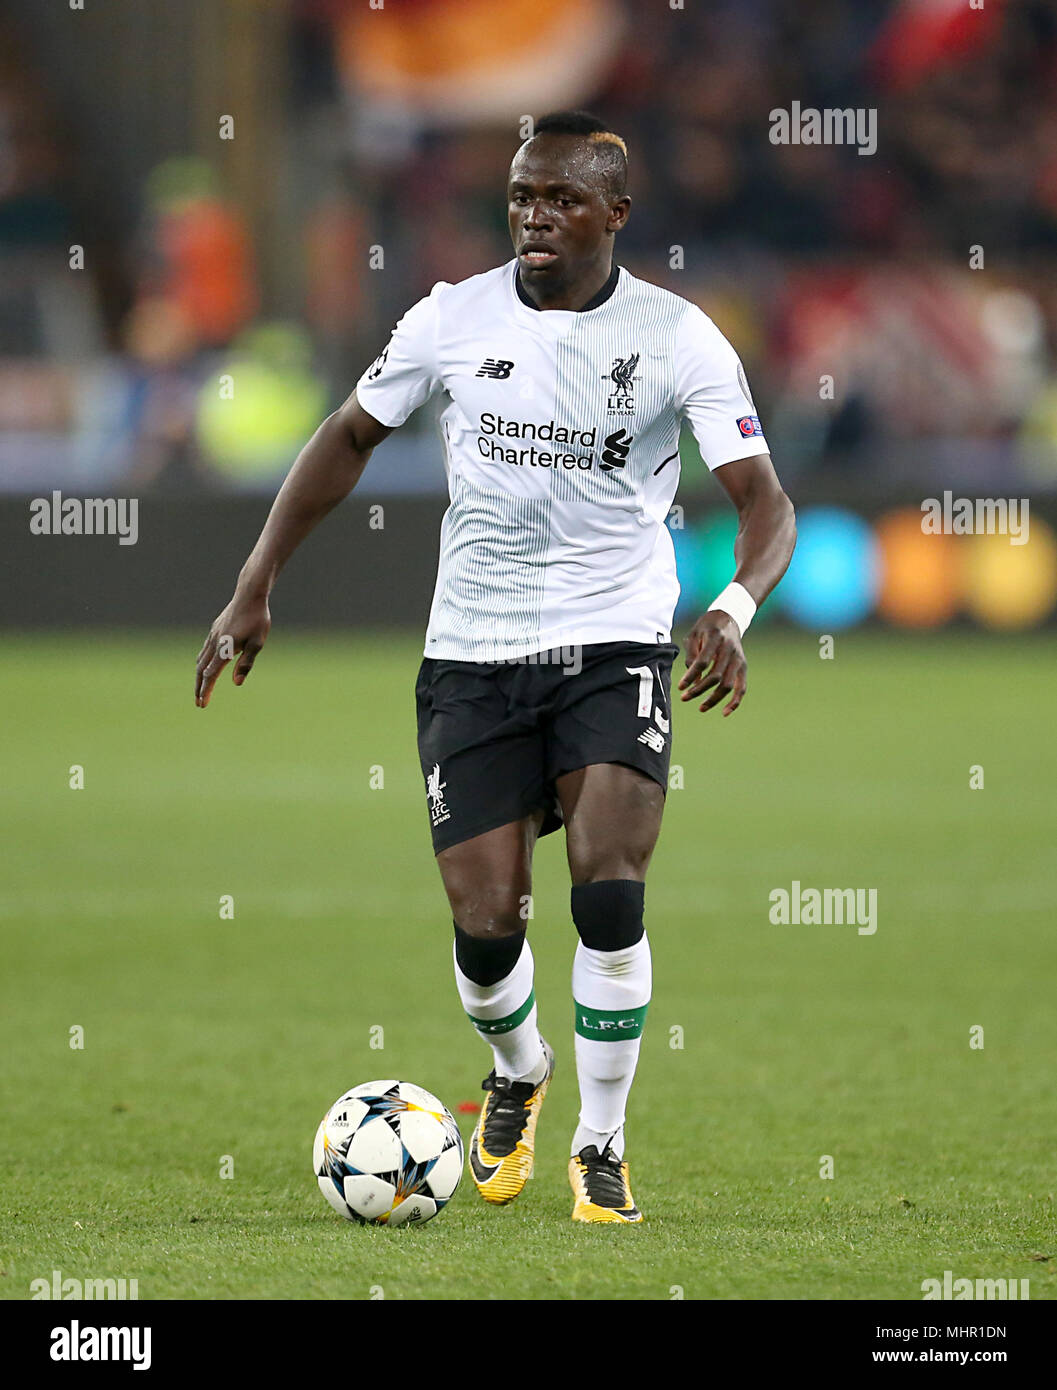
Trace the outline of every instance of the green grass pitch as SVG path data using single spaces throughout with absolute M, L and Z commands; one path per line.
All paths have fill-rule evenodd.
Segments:
M 838 635 L 833 660 L 821 660 L 812 634 L 753 633 L 748 700 L 733 719 L 676 710 L 674 757 L 685 786 L 672 792 L 646 895 L 656 983 L 627 1129 L 634 1193 L 647 1218 L 641 1228 L 574 1227 L 565 1169 L 577 1104 L 568 982 L 574 945 L 561 834 L 539 844 L 532 930 L 542 1025 L 559 1058 L 538 1134 L 536 1176 L 511 1208 L 485 1208 L 466 1176 L 446 1213 L 419 1230 L 366 1229 L 344 1223 L 323 1203 L 310 1169 L 311 1140 L 323 1110 L 348 1086 L 385 1076 L 417 1081 L 455 1106 L 477 1099 L 490 1056 L 462 1016 L 451 976 L 451 922 L 432 857 L 414 741 L 413 686 L 421 645 L 409 635 L 308 637 L 283 632 L 281 621 L 244 690 L 224 676 L 207 712 L 192 707 L 192 666 L 201 636 L 6 637 L 2 659 L 4 876 L 0 896 L 0 1294 L 24 1300 L 35 1277 L 137 1278 L 140 1298 L 594 1298 L 910 1299 L 931 1276 L 1029 1278 L 1032 1300 L 1057 1294 L 1054 1224 L 1054 919 L 1051 647 L 1047 639 Z M 771 925 L 769 893 L 796 880 L 805 886 L 876 888 L 879 925 L 871 937 L 847 926 Z M 72 765 L 84 766 L 84 790 L 69 789 Z M 971 766 L 983 766 L 984 789 L 970 790 Z M 234 919 L 221 918 L 221 895 L 233 896 Z

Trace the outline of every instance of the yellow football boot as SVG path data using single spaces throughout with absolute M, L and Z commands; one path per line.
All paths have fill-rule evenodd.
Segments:
M 628 1224 L 640 1223 L 644 1218 L 634 1203 L 630 1189 L 628 1164 L 617 1158 L 608 1145 L 600 1156 L 595 1146 L 586 1147 L 569 1160 L 569 1177 L 575 1198 L 572 1220 L 582 1222 L 618 1222 Z
M 547 1071 L 540 1083 L 518 1082 L 496 1076 L 494 1069 L 481 1085 L 488 1093 L 471 1141 L 469 1159 L 471 1175 L 480 1194 L 489 1203 L 500 1205 L 508 1203 L 519 1195 L 532 1172 L 534 1160 L 534 1139 L 539 1113 L 554 1071 L 554 1054 L 546 1041 L 541 1039 L 547 1063 Z

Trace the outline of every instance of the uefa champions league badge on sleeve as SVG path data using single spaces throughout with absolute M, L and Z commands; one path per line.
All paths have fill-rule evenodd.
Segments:
M 739 418 L 736 422 L 738 429 L 743 437 L 760 436 L 764 435 L 758 415 L 750 415 Z

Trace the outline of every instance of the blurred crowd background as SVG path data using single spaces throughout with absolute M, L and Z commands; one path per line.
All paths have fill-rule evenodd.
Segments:
M 573 105 L 596 110 L 628 141 L 634 213 L 617 251 L 623 265 L 698 302 L 740 349 L 782 478 L 801 496 L 862 504 L 942 493 L 1044 497 L 1057 489 L 1057 0 L 781 0 L 481 0 L 174 0 L 93 0 L 84 10 L 0 0 L 0 490 L 201 493 L 271 491 L 319 420 L 345 398 L 404 310 L 441 278 L 451 282 L 509 259 L 504 183 L 523 117 Z M 770 142 L 770 111 L 800 107 L 876 109 L 877 149 Z M 441 493 L 443 470 L 429 409 L 386 445 L 387 467 L 372 470 L 372 491 Z M 684 497 L 709 487 L 704 469 L 685 468 Z

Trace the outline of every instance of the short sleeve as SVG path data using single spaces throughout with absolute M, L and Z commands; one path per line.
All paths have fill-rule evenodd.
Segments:
M 677 328 L 675 350 L 675 403 L 682 417 L 689 423 L 709 470 L 735 460 L 769 452 L 742 365 L 733 347 L 710 319 L 695 306 L 690 305 Z
M 383 425 L 392 428 L 400 425 L 437 390 L 439 383 L 436 355 L 436 325 L 440 292 L 448 287 L 446 282 L 439 282 L 428 295 L 410 308 L 398 322 L 387 345 L 358 381 L 355 389 L 360 406 Z

